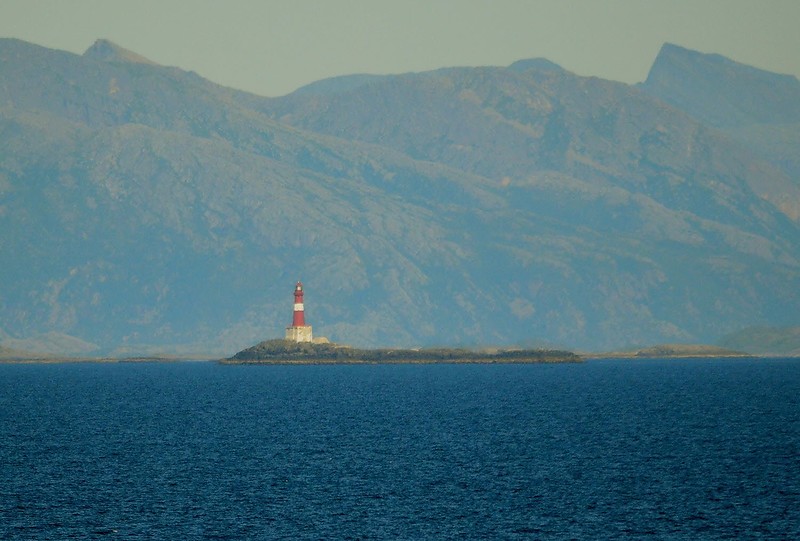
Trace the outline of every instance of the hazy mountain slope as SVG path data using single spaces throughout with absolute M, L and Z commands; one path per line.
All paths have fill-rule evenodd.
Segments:
M 303 128 L 387 146 L 419 159 L 435 161 L 503 183 L 525 182 L 532 172 L 554 170 L 571 176 L 646 194 L 669 207 L 700 214 L 731 223 L 752 219 L 745 203 L 755 193 L 795 220 L 800 219 L 800 190 L 784 172 L 753 154 L 742 153 L 741 149 L 687 115 L 627 85 L 591 78 L 580 78 L 552 65 L 519 63 L 509 68 L 456 68 L 390 77 L 345 91 L 311 95 L 300 93 L 267 102 L 264 107 L 274 118 Z
M 306 284 L 308 317 L 316 333 L 354 345 L 497 344 L 546 342 L 593 349 L 660 342 L 707 341 L 750 324 L 793 325 L 800 305 L 800 236 L 796 223 L 753 189 L 757 180 L 780 183 L 784 177 L 769 164 L 731 149 L 731 144 L 699 122 L 624 84 L 576 77 L 545 61 L 523 62 L 508 68 L 452 69 L 393 77 L 357 77 L 279 99 L 262 98 L 215 85 L 193 74 L 143 62 L 132 52 L 102 42 L 80 57 L 12 40 L 0 40 L 0 336 L 18 340 L 55 331 L 125 353 L 211 350 L 228 353 L 282 332 L 290 317 L 291 289 L 298 277 Z
M 705 54 L 665 43 L 656 59 L 645 82 L 639 85 L 642 90 L 686 111 L 699 120 L 722 131 L 745 147 L 755 150 L 783 169 L 800 185 L 800 81 L 794 76 L 776 74 L 738 63 L 716 54 Z
M 783 356 L 800 356 L 800 326 L 779 328 L 773 327 L 750 327 L 725 336 L 718 342 L 722 345 L 738 347 L 742 350 L 755 354 Z
M 328 94 L 349 91 L 359 86 L 382 80 L 387 76 L 366 74 L 356 74 L 354 75 L 347 75 L 334 77 L 313 82 L 296 90 L 295 93 L 302 94 Z
M 777 74 L 739 63 L 716 54 L 705 54 L 668 43 L 662 47 L 644 83 L 640 85 L 642 89 L 686 111 L 708 124 L 717 127 L 731 127 L 755 124 L 776 124 L 800 122 L 800 83 L 795 76 Z
M 52 328 L 86 337 L 102 344 L 137 342 L 206 342 L 237 325 L 260 328 L 260 334 L 280 332 L 287 313 L 285 285 L 302 276 L 315 288 L 331 292 L 326 301 L 355 326 L 368 316 L 348 305 L 348 296 L 378 288 L 377 296 L 391 295 L 401 301 L 381 309 L 386 328 L 369 335 L 354 333 L 355 339 L 391 342 L 412 334 L 403 328 L 407 319 L 423 319 L 418 312 L 432 309 L 413 290 L 424 277 L 418 264 L 452 265 L 461 250 L 447 241 L 446 234 L 426 210 L 384 194 L 359 179 L 330 178 L 310 172 L 303 174 L 274 160 L 233 150 L 214 141 L 132 125 L 96 131 L 73 125 L 59 126 L 61 140 L 53 140 L 57 124 L 50 118 L 45 126 L 27 116 L 22 120 L 2 122 L 3 154 L 26 157 L 12 160 L 3 174 L 3 282 L 15 285 L 2 292 L 11 330 L 22 336 Z M 310 310 L 322 313 L 324 300 Z M 438 172 L 428 165 L 429 176 Z

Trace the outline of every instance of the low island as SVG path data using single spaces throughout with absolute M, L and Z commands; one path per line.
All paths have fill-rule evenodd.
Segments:
M 647 359 L 693 358 L 751 358 L 756 356 L 749 353 L 711 345 L 697 344 L 662 344 L 638 349 L 586 355 L 590 358 Z
M 456 348 L 388 349 L 361 349 L 329 343 L 295 342 L 288 340 L 274 339 L 265 341 L 220 361 L 224 364 L 381 364 L 484 363 L 574 363 L 584 361 L 579 355 L 568 351 L 531 349 L 505 349 L 477 351 L 468 349 Z

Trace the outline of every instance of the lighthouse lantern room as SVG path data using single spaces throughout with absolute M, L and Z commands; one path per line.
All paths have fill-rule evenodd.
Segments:
M 312 327 L 305 324 L 304 314 L 303 293 L 303 285 L 299 280 L 295 286 L 294 295 L 294 306 L 292 324 L 286 327 L 285 339 L 288 341 L 301 342 L 312 342 Z

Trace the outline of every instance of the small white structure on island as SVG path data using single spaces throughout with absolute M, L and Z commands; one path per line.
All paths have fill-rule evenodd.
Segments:
M 285 340 L 296 342 L 313 342 L 312 331 L 312 327 L 305 324 L 304 314 L 303 293 L 303 285 L 299 280 L 295 286 L 294 295 L 294 305 L 292 325 L 286 327 Z

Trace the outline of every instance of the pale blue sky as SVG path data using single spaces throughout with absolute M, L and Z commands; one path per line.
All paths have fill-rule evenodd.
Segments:
M 423 0 L 336 0 L 320 1 L 286 0 L 0 0 L 0 37 L 12 37 L 80 54 L 98 38 L 107 38 L 154 61 L 194 71 L 218 83 L 269 96 L 281 95 L 320 78 L 353 73 L 397 73 L 451 66 L 506 65 L 521 58 L 544 57 L 573 72 L 631 83 L 643 81 L 661 45 L 666 41 L 704 52 L 720 53 L 735 60 L 772 71 L 800 76 L 800 0 Z

